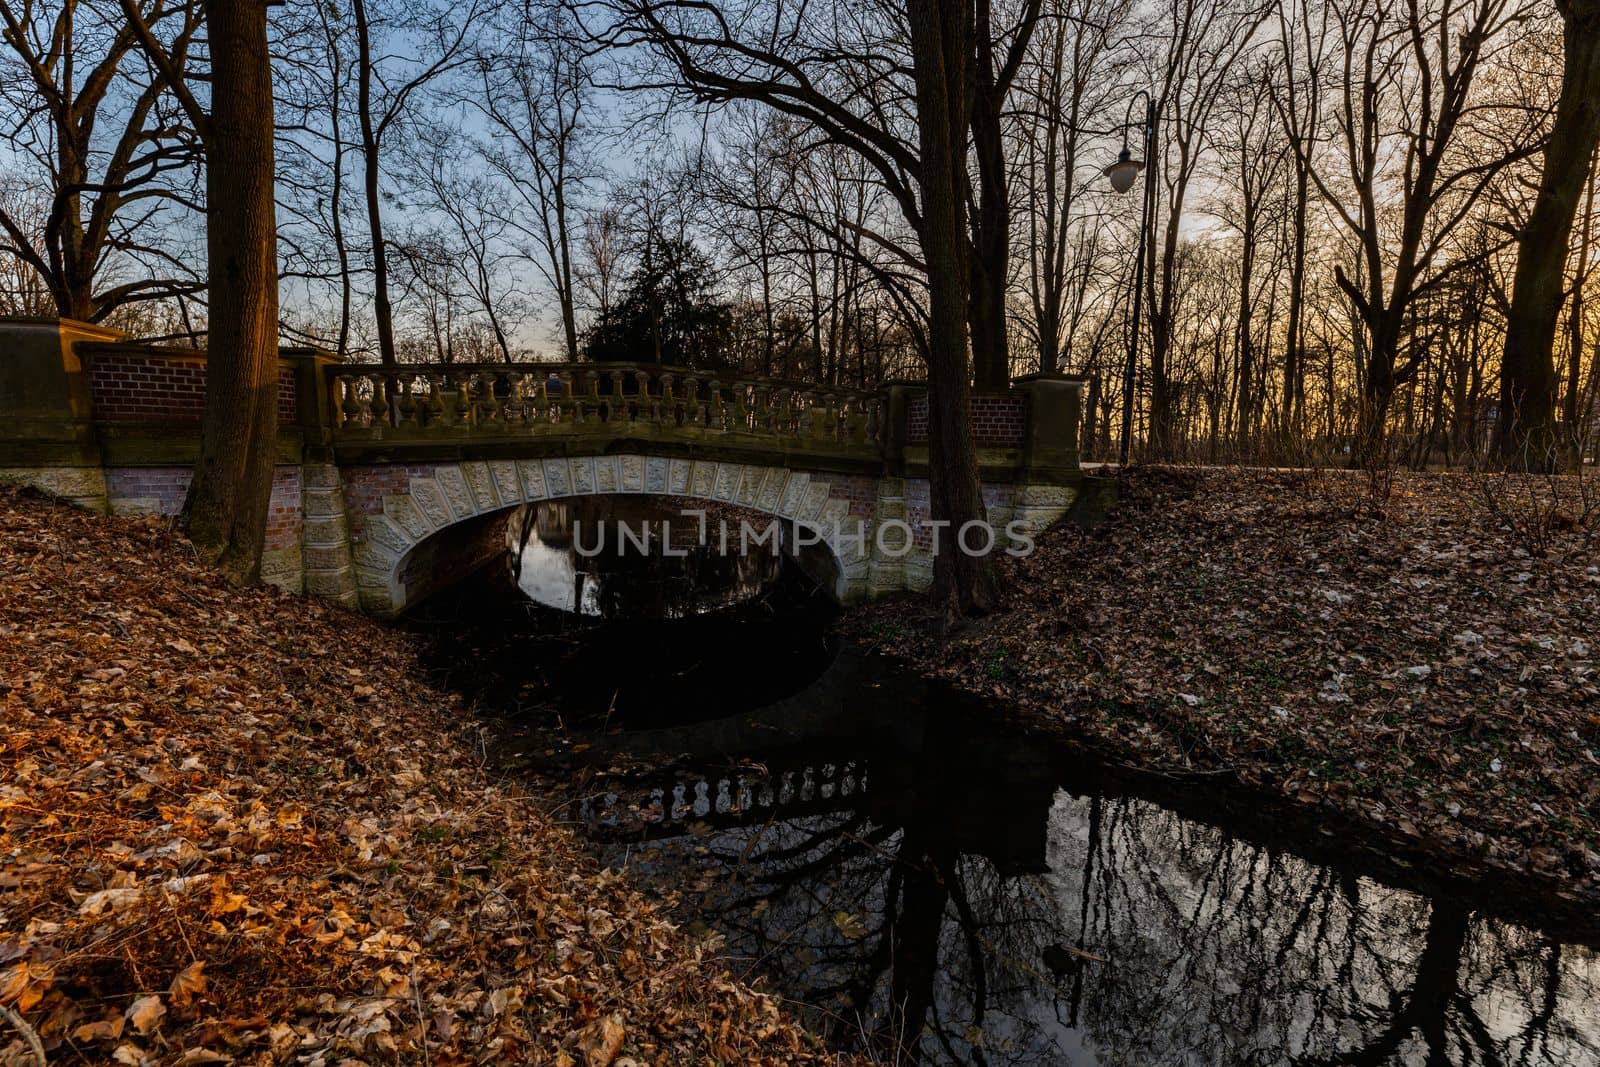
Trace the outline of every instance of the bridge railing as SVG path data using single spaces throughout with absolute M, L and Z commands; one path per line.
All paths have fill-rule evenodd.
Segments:
M 475 435 L 565 432 L 676 434 L 738 434 L 873 448 L 883 437 L 883 406 L 878 393 L 798 382 L 637 363 L 544 363 L 540 364 L 414 364 L 391 368 L 338 364 L 325 368 L 336 436 L 367 439 L 400 435 Z

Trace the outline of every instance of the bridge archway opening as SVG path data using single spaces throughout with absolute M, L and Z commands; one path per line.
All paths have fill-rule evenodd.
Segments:
M 743 551 L 754 554 L 776 550 L 837 604 L 847 602 L 866 593 L 871 523 L 851 512 L 851 492 L 859 500 L 863 487 L 779 467 L 633 456 L 610 456 L 538 461 L 461 463 L 410 469 L 403 493 L 391 489 L 381 496 L 382 513 L 368 517 L 356 550 L 357 585 L 364 610 L 382 616 L 395 617 L 503 554 L 509 547 L 510 528 L 525 506 L 577 502 L 606 496 L 686 512 L 703 512 L 713 538 L 721 543 L 723 524 L 735 552 L 742 536 L 750 542 Z
M 792 524 L 776 517 L 741 509 L 713 508 L 705 502 L 672 497 L 597 495 L 524 505 L 512 515 L 507 532 L 513 580 L 523 595 L 544 606 L 571 613 L 608 619 L 674 619 L 728 609 L 771 592 L 780 581 L 799 582 L 832 598 L 839 570 L 828 549 L 810 542 L 797 549 Z

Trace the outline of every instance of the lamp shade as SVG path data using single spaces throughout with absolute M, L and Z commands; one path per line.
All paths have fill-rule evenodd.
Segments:
M 1124 148 L 1115 162 L 1106 167 L 1103 173 L 1108 178 L 1113 189 L 1118 193 L 1125 193 L 1131 189 L 1138 175 L 1145 165 L 1142 161 L 1133 160 L 1128 149 Z

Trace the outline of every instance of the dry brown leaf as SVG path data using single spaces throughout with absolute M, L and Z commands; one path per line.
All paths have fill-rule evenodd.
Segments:
M 206 978 L 203 972 L 205 965 L 204 961 L 196 960 L 187 966 L 174 977 L 168 991 L 173 1007 L 180 1009 L 188 1008 L 192 1004 L 194 997 L 203 992 L 206 985 Z
M 581 1032 L 577 1043 L 585 1058 L 585 1067 L 609 1067 L 620 1051 L 625 1038 L 625 1032 L 622 1015 L 614 1013 L 597 1019 Z
M 159 995 L 147 995 L 134 1001 L 126 1011 L 126 1018 L 133 1026 L 136 1032 L 142 1036 L 147 1035 L 160 1024 L 161 1019 L 165 1016 L 166 1010 Z

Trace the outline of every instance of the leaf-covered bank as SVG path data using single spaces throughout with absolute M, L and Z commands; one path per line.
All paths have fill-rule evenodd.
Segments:
M 486 772 L 476 726 L 447 695 L 428 685 L 409 638 L 335 607 L 266 590 L 232 590 L 196 563 L 186 544 L 160 523 L 99 518 L 16 490 L 0 489 L 0 1003 L 19 1013 L 57 1063 L 430 1063 L 643 1064 L 824 1062 L 829 1058 L 767 998 L 738 983 L 623 880 L 599 870 L 530 798 Z M 0 1021 L 0 1062 L 30 1064 L 36 1057 L 12 1025 Z
M 1136 469 L 1123 476 L 1122 503 L 1106 523 L 1089 532 L 1063 522 L 1045 533 L 1033 555 L 1005 564 L 1006 595 L 999 613 L 943 636 L 920 604 L 908 598 L 875 605 L 846 624 L 864 642 L 1067 733 L 1116 762 L 1283 797 L 1307 811 L 1340 818 L 1400 855 L 1466 871 L 1511 872 L 1538 891 L 1571 901 L 1600 900 L 1600 572 L 1580 516 L 1551 511 L 1538 557 L 1505 524 L 1521 505 L 1467 475 L 1401 475 L 1380 507 L 1364 477 L 1344 472 Z

